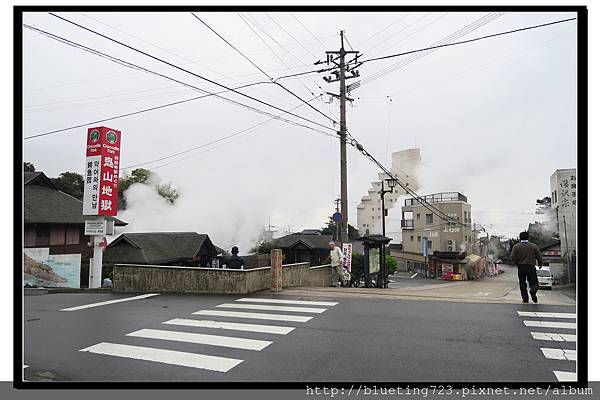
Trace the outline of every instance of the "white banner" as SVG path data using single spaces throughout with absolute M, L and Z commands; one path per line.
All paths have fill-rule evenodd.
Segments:
M 350 273 L 351 273 L 352 256 L 352 244 L 350 243 L 343 243 L 342 246 L 342 251 L 343 255 L 342 264 L 345 269 Z
M 98 215 L 100 176 L 100 169 L 101 155 L 93 156 L 86 157 L 86 174 L 84 177 L 84 185 L 83 208 L 83 215 Z

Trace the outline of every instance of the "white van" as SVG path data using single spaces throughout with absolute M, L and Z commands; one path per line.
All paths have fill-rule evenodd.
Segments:
M 553 280 L 553 276 L 549 267 L 543 267 L 539 270 L 536 266 L 536 270 L 537 278 L 538 278 L 539 288 L 546 288 L 550 290 L 552 290 Z

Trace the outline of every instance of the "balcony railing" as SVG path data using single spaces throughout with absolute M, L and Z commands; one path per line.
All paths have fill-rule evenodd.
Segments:
M 455 202 L 460 201 L 467 202 L 467 197 L 462 194 L 458 192 L 444 192 L 422 196 L 416 199 L 414 198 L 410 198 L 405 200 L 405 206 L 419 205 L 423 203 Z
M 401 220 L 401 228 L 404 229 L 414 229 L 414 220 L 403 220 L 405 219 Z

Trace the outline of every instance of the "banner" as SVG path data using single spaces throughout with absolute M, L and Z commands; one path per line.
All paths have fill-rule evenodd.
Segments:
M 342 246 L 343 259 L 342 260 L 342 265 L 350 274 L 351 272 L 352 256 L 352 244 L 350 243 L 343 243 Z
M 88 128 L 86 151 L 86 172 L 84 180 L 83 215 L 106 216 L 116 216 L 118 208 L 118 184 L 120 161 L 120 152 L 121 132 L 107 127 Z

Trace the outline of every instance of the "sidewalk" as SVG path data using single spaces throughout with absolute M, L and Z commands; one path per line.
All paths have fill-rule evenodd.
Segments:
M 499 276 L 476 281 L 465 281 L 398 288 L 379 289 L 375 288 L 337 288 L 331 287 L 321 288 L 286 288 L 284 293 L 302 296 L 320 296 L 348 298 L 406 299 L 404 300 L 485 303 L 510 304 L 521 304 L 521 300 L 516 269 L 505 266 L 505 273 Z M 552 305 L 576 305 L 575 300 L 559 291 L 538 290 L 539 304 Z

